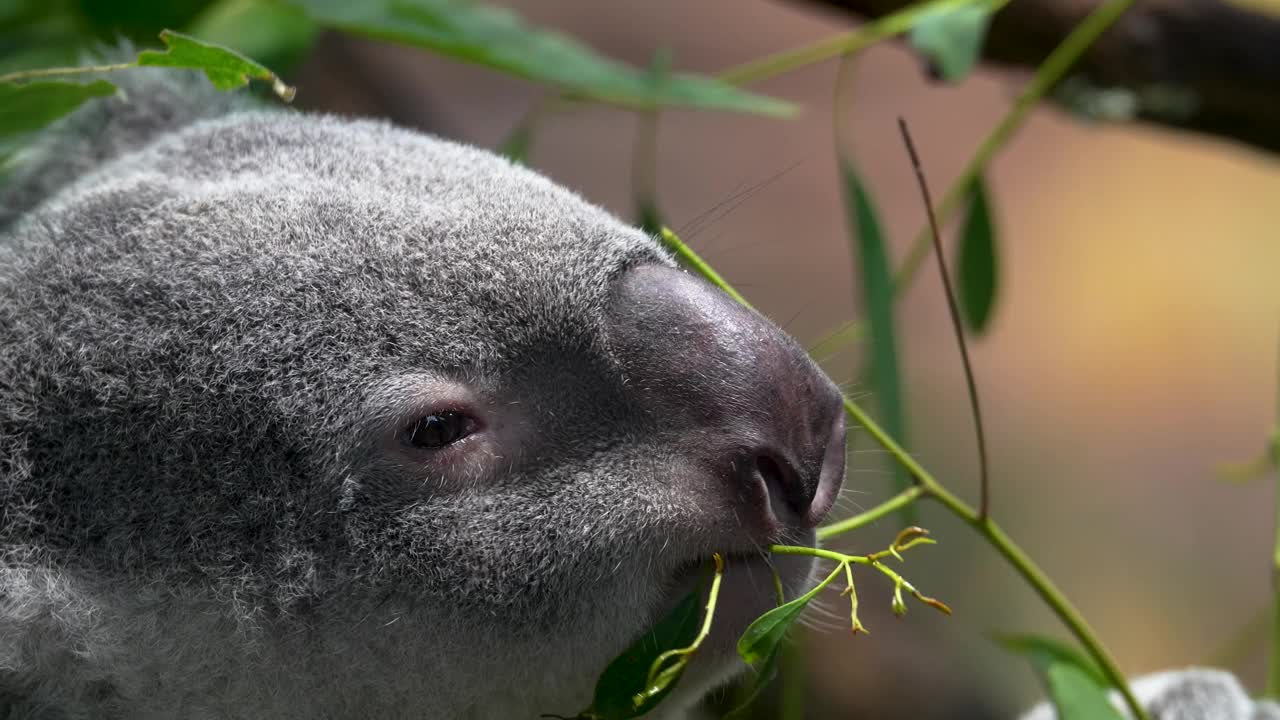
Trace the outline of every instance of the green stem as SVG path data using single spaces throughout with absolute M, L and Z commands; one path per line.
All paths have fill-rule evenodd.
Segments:
M 1110 683 L 1122 696 L 1134 720 L 1150 720 L 1148 715 L 1134 696 L 1118 666 L 1092 629 L 1061 591 L 1014 541 L 1005 534 L 993 520 L 979 517 L 976 511 L 950 492 L 895 441 L 856 403 L 845 396 L 843 402 L 847 414 L 869 434 L 913 476 L 924 493 L 938 501 L 982 536 L 1024 579 L 1067 627 L 1100 667 Z M 689 263 L 696 268 L 709 267 L 668 229 L 664 228 L 663 236 L 670 244 L 673 239 L 686 255 L 697 261 Z M 707 279 L 734 297 L 741 297 L 718 275 L 712 271 L 704 274 Z M 805 548 L 805 553 L 839 561 L 844 555 L 820 549 Z M 785 554 L 801 554 L 798 548 L 787 546 L 771 546 L 770 551 Z M 834 579 L 834 573 L 821 586 Z M 1111 0 L 1126 3 L 1133 0 Z
M 923 16 L 938 11 L 973 5 L 986 5 L 991 13 L 998 11 L 1009 0 L 933 0 L 929 2 L 917 4 L 884 16 L 853 31 L 764 57 L 732 68 L 721 73 L 720 79 L 733 84 L 747 84 L 774 77 L 842 55 L 856 53 L 881 41 L 909 31 Z
M 725 564 L 721 555 L 717 552 L 713 557 L 715 572 L 705 608 L 703 623 L 698 634 L 690 645 L 686 647 L 667 651 L 658 656 L 651 665 L 647 683 L 652 686 L 656 678 L 663 671 L 663 667 L 670 658 L 687 656 L 697 651 L 710 633 L 724 571 Z
M 924 486 L 914 485 L 881 504 L 858 515 L 819 528 L 817 532 L 817 540 L 824 540 L 834 536 L 860 528 L 896 511 L 902 507 L 914 502 L 927 492 Z
M 962 201 L 969 193 L 974 182 L 995 155 L 1021 126 L 1033 108 L 1062 78 L 1070 68 L 1096 39 L 1133 5 L 1134 0 L 1108 0 L 1093 11 L 1059 44 L 1038 68 L 1034 76 L 1015 102 L 1013 107 L 987 136 L 961 174 L 952 184 L 936 209 L 938 223 L 944 223 L 959 207 Z M 899 271 L 895 284 L 895 290 L 899 295 L 909 286 L 929 252 L 931 243 L 929 229 L 926 225 L 918 234 Z
M 667 248 L 675 254 L 679 259 L 715 285 L 745 307 L 754 309 L 746 299 L 731 286 L 726 281 L 671 230 L 664 227 L 660 235 L 661 240 Z
M 6 83 L 26 81 L 48 77 L 56 77 L 109 72 L 136 67 L 136 63 L 118 63 L 105 65 L 78 67 L 48 68 L 18 71 L 0 75 L 0 83 Z

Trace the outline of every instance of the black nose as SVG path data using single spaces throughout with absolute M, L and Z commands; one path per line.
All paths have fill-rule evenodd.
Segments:
M 671 434 L 680 448 L 725 479 L 725 492 L 732 502 L 759 506 L 776 522 L 791 526 L 813 527 L 820 523 L 834 503 L 844 475 L 845 431 L 840 393 L 795 341 L 769 321 L 698 278 L 671 268 L 647 264 L 633 269 L 620 279 L 608 312 L 610 348 L 628 386 L 645 412 L 660 419 L 663 431 Z

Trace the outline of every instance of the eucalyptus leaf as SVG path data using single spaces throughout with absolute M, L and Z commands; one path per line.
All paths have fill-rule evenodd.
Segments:
M 244 86 L 251 78 L 270 81 L 275 85 L 277 93 L 287 101 L 292 99 L 292 88 L 283 85 L 269 69 L 225 47 L 201 41 L 186 35 L 165 29 L 159 36 L 169 49 L 162 51 L 144 51 L 138 54 L 137 65 L 198 69 L 203 72 L 218 90 L 230 90 Z
M 70 113 L 90 99 L 110 96 L 116 92 L 116 86 L 104 80 L 97 80 L 87 83 L 81 83 L 65 81 L 40 81 L 25 83 L 0 83 L 0 138 L 11 137 L 39 130 L 56 120 Z
M 662 215 L 655 203 L 652 199 L 642 198 L 636 202 L 638 206 L 637 213 L 637 224 L 641 229 L 650 234 L 655 236 L 660 235 L 664 224 Z
M 997 638 L 998 642 L 1006 648 L 1027 658 L 1041 679 L 1060 720 L 1124 720 L 1108 698 L 1108 683 L 1095 663 L 1075 649 L 1052 639 L 1033 635 L 1008 635 Z
M 1064 663 L 1058 663 L 1050 666 L 1045 674 L 1049 696 L 1057 712 L 1058 720 L 1125 720 L 1121 714 L 1109 700 L 1105 689 L 1101 686 L 1084 670 L 1078 666 Z
M 906 422 L 898 358 L 896 333 L 893 313 L 894 303 L 894 287 L 887 250 L 874 205 L 851 160 L 841 157 L 839 164 L 846 212 L 851 229 L 851 236 L 856 264 L 860 272 L 863 304 L 869 330 L 867 346 L 870 352 L 871 378 L 882 427 L 901 445 L 906 446 Z M 912 479 L 899 463 L 887 457 L 894 482 L 894 492 L 901 492 L 911 485 Z M 899 512 L 906 525 L 915 525 L 914 510 L 909 505 Z
M 206 42 L 221 45 L 276 68 L 286 68 L 299 62 L 310 48 L 318 34 L 318 29 L 302 12 L 285 4 L 258 0 L 222 0 L 210 5 L 186 28 L 190 34 Z
M 531 122 L 520 122 L 507 136 L 497 148 L 497 152 L 513 162 L 523 165 L 527 164 L 535 133 L 535 124 Z
M 687 595 L 679 605 L 647 633 L 642 636 L 610 663 L 598 679 L 591 708 L 581 715 L 602 720 L 624 720 L 641 716 L 657 705 L 675 686 L 678 677 L 667 678 L 667 683 L 657 692 L 648 692 L 648 675 L 653 662 L 665 651 L 689 646 L 698 634 L 700 617 L 699 609 L 703 593 L 701 588 Z M 644 697 L 640 703 L 635 702 L 638 695 Z
M 772 609 L 752 622 L 740 638 L 737 647 L 739 654 L 748 665 L 755 665 L 767 661 L 778 652 L 779 647 L 788 630 L 812 599 L 813 594 L 807 594 L 785 604 Z
M 747 664 L 764 668 L 773 655 L 777 653 L 788 629 L 800 615 L 811 600 L 845 570 L 843 565 L 838 565 L 824 580 L 800 597 L 780 605 L 763 614 L 750 624 L 739 639 L 737 646 L 738 653 Z
M 1043 672 L 1052 664 L 1065 663 L 1077 666 L 1089 673 L 1097 683 L 1105 684 L 1106 680 L 1101 671 L 1092 660 L 1075 648 L 1055 639 L 1033 634 L 1006 634 L 995 637 L 996 642 L 1006 649 L 1029 660 L 1038 671 Z
M 779 645 L 774 648 L 757 668 L 753 668 L 754 674 L 749 685 L 744 692 L 741 700 L 737 706 L 724 715 L 724 720 L 743 717 L 760 694 L 777 676 L 783 647 Z
M 929 61 L 931 67 L 944 81 L 955 82 L 964 78 L 977 63 L 990 19 L 990 12 L 986 4 L 963 4 L 956 6 L 944 6 L 925 13 L 913 26 L 909 35 L 910 44 Z
M 655 85 L 652 73 L 605 57 L 569 36 L 528 26 L 509 10 L 461 0 L 287 0 L 317 23 L 360 35 L 424 48 L 455 59 L 487 67 L 558 88 L 578 96 L 639 109 L 673 106 L 785 116 L 795 113 L 791 103 L 747 92 L 715 78 L 684 73 L 667 74 Z
M 999 264 L 996 246 L 996 229 L 985 183 L 980 176 L 973 182 L 970 205 L 958 246 L 958 279 L 960 304 L 964 321 L 972 332 L 979 334 L 988 328 L 998 291 L 999 281 Z

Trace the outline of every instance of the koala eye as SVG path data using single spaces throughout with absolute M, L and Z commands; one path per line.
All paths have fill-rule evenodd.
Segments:
M 457 411 L 443 411 L 423 416 L 418 419 L 410 429 L 409 443 L 414 447 L 428 449 L 438 449 L 459 441 L 472 432 L 467 416 Z

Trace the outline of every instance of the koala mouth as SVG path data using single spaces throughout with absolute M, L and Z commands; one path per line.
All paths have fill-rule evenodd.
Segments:
M 813 583 L 814 559 L 807 556 L 771 555 L 762 550 L 753 552 L 723 552 L 724 569 L 712 627 L 714 637 L 718 629 L 731 634 L 733 643 L 751 621 L 779 604 L 778 594 L 780 589 L 784 600 L 791 600 L 806 591 Z M 660 619 L 677 606 L 689 593 L 701 588 L 704 600 L 714 562 L 710 555 L 688 563 L 675 573 L 671 589 L 656 620 Z M 807 543 L 796 543 L 813 545 L 811 537 Z

